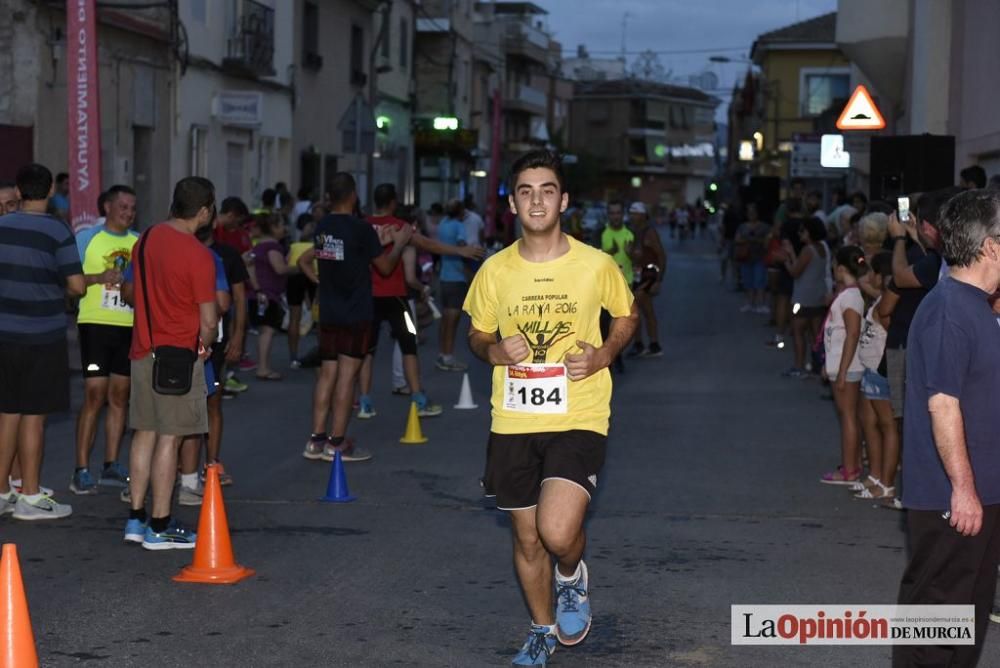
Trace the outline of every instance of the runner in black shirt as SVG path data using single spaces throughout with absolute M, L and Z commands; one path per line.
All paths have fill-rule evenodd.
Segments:
M 370 346 L 373 305 L 370 264 L 385 276 L 391 273 L 414 232 L 411 226 L 396 227 L 383 226 L 378 234 L 371 225 L 352 215 L 357 201 L 356 185 L 352 175 L 342 172 L 332 178 L 328 192 L 332 212 L 318 223 L 314 238 L 314 248 L 307 250 L 298 261 L 299 268 L 310 280 L 319 285 L 320 324 L 319 329 L 321 367 L 317 380 L 314 398 L 312 433 L 303 454 L 307 459 L 332 461 L 338 450 L 344 461 L 363 461 L 371 458 L 371 454 L 357 447 L 345 437 L 353 400 L 354 386 L 362 361 Z M 335 393 L 332 431 L 327 435 L 330 400 Z M 383 254 L 383 244 L 394 243 L 391 253 Z M 318 263 L 318 274 L 313 264 Z

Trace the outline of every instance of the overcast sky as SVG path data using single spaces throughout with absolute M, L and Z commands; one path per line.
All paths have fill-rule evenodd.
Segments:
M 748 57 L 751 45 L 758 34 L 836 10 L 836 0 L 614 0 L 534 0 L 548 12 L 547 23 L 555 38 L 561 42 L 566 56 L 574 56 L 578 44 L 584 44 L 593 57 L 614 57 L 621 49 L 623 15 L 628 12 L 625 28 L 627 59 L 631 67 L 639 52 L 649 49 L 656 51 L 701 51 L 697 53 L 660 53 L 659 58 L 665 69 L 679 75 L 697 74 L 709 70 L 719 77 L 720 88 L 730 90 L 736 78 L 744 75 L 747 63 L 715 64 L 707 59 L 715 53 L 736 59 Z

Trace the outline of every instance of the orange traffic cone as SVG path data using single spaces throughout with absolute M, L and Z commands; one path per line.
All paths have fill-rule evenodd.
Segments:
M 429 440 L 423 436 L 420 425 L 418 413 L 418 408 L 416 402 L 411 402 L 407 423 L 404 435 L 399 442 L 403 444 L 421 444 L 425 443 Z
M 0 668 L 38 668 L 39 664 L 15 544 L 4 544 L 0 556 Z
M 255 574 L 254 570 L 241 566 L 235 562 L 217 468 L 214 464 L 207 467 L 205 490 L 199 521 L 195 550 L 192 564 L 183 568 L 181 572 L 173 578 L 173 581 L 214 584 L 232 584 Z

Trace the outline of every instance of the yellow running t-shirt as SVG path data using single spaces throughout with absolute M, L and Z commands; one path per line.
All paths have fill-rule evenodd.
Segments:
M 102 227 L 90 229 L 80 233 L 78 242 L 84 274 L 89 275 L 100 274 L 109 269 L 115 269 L 124 274 L 131 261 L 132 250 L 138 239 L 138 235 L 130 230 L 121 235 L 110 232 Z M 128 327 L 133 327 L 134 311 L 123 299 L 120 285 L 91 284 L 80 301 L 77 322 L 83 324 L 97 324 Z
M 579 382 L 566 379 L 563 362 L 566 355 L 581 352 L 576 341 L 584 341 L 598 347 L 603 344 L 599 323 L 601 307 L 606 308 L 614 318 L 629 316 L 634 299 L 621 271 L 611 256 L 568 237 L 570 251 L 555 260 L 538 263 L 527 261 L 520 255 L 517 242 L 489 258 L 476 273 L 463 308 L 471 316 L 473 328 L 483 332 L 498 333 L 504 338 L 520 333 L 527 339 L 531 355 L 519 365 L 494 367 L 492 387 L 492 432 L 503 434 L 539 433 L 579 429 L 607 435 L 612 385 L 610 372 L 606 368 Z
M 291 244 L 286 262 L 290 265 L 297 265 L 298 261 L 306 251 L 314 247 L 314 244 L 311 240 L 306 242 L 296 242 Z
M 634 243 L 635 239 L 632 231 L 625 227 L 615 229 L 609 225 L 604 230 L 601 238 L 602 250 L 613 257 L 628 281 L 633 280 L 633 265 L 629 250 L 629 245 Z

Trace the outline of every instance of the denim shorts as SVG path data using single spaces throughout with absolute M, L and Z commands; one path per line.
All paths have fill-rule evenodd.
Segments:
M 745 289 L 750 290 L 764 290 L 767 286 L 767 268 L 762 260 L 751 262 L 747 262 L 741 265 L 740 269 L 742 282 Z
M 876 371 L 870 369 L 866 369 L 861 380 L 861 390 L 865 398 L 871 400 L 890 400 L 890 387 L 888 379 L 882 376 Z

